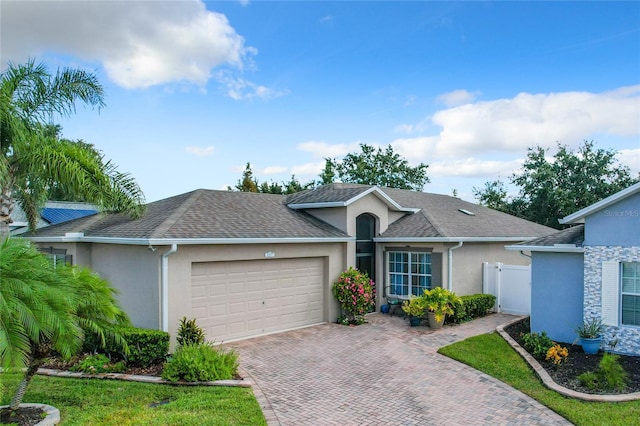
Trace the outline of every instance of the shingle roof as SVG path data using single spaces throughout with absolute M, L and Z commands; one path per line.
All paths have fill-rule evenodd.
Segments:
M 83 232 L 86 237 L 169 239 L 216 238 L 344 238 L 348 237 L 345 233 L 330 225 L 303 212 L 297 212 L 288 208 L 285 203 L 286 197 L 282 195 L 261 194 L 199 189 L 195 191 L 148 204 L 145 215 L 138 219 L 132 219 L 122 214 L 108 214 L 84 218 L 38 230 L 34 237 L 59 236 L 69 232 Z
M 349 184 L 339 183 L 335 183 L 321 186 L 315 189 L 302 191 L 298 193 L 292 194 L 287 197 L 287 204 L 311 204 L 315 203 L 319 204 L 339 202 L 344 202 L 348 201 L 372 188 L 372 185 Z
M 554 233 L 554 229 L 468 202 L 452 196 L 392 188 L 380 187 L 381 191 L 404 209 L 420 209 L 416 214 L 406 216 L 391 224 L 380 238 L 490 238 L 527 239 Z M 372 189 L 372 185 L 335 183 L 288 196 L 287 203 L 291 205 L 321 205 L 335 203 L 344 203 Z M 473 215 L 465 214 L 462 210 L 473 213 Z
M 531 247 L 535 246 L 544 247 L 549 247 L 559 245 L 574 245 L 577 247 L 582 247 L 584 240 L 584 225 L 580 224 L 554 233 L 549 235 L 525 242 L 519 245 L 527 246 Z
M 479 238 L 503 238 L 514 239 L 520 237 L 525 239 L 547 235 L 556 230 L 541 225 L 447 195 L 420 192 L 390 188 L 381 188 L 387 195 L 402 206 L 422 209 L 416 215 L 404 217 L 390 225 L 388 229 L 381 236 L 391 238 L 412 237 Z M 462 212 L 464 211 L 472 213 L 472 215 Z
M 199 189 L 195 191 L 150 203 L 144 216 L 134 220 L 122 214 L 95 215 L 38 230 L 34 237 L 50 237 L 82 232 L 87 237 L 154 239 L 300 238 L 348 238 L 347 234 L 301 210 L 289 209 L 288 205 L 347 203 L 373 189 L 375 193 L 403 209 L 415 209 L 416 213 L 406 215 L 390 225 L 379 238 L 402 239 L 424 239 L 437 238 L 452 239 L 525 240 L 548 235 L 556 230 L 450 196 L 390 188 L 379 188 L 368 185 L 344 184 L 332 184 L 288 196 Z

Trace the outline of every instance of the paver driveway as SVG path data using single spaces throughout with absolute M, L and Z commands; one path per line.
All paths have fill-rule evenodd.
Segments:
M 497 313 L 460 326 L 449 327 L 433 332 L 427 327 L 411 328 L 404 319 L 376 313 L 367 316 L 369 323 L 358 327 L 347 327 L 335 324 L 328 324 L 226 344 L 240 352 L 241 367 L 256 383 L 256 393 L 270 425 L 320 426 L 331 425 L 416 425 L 437 424 L 460 425 L 559 425 L 571 423 L 518 391 L 480 372 L 436 353 L 438 348 L 470 336 L 492 331 L 500 324 L 515 317 Z

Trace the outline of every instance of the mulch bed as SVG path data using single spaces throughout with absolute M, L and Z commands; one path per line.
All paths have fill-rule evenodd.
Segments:
M 0 410 L 0 424 L 9 424 L 21 426 L 31 426 L 35 425 L 41 421 L 44 412 L 41 408 L 33 407 L 21 407 L 12 414 L 7 408 Z
M 568 349 L 569 355 L 564 363 L 557 368 L 551 362 L 543 360 L 537 359 L 556 383 L 566 388 L 585 393 L 592 394 L 623 394 L 627 393 L 640 392 L 640 357 L 634 356 L 619 355 L 619 362 L 626 372 L 628 381 L 625 391 L 615 391 L 605 392 L 592 390 L 585 387 L 581 384 L 577 378 L 580 374 L 590 371 L 596 371 L 604 353 L 601 351 L 594 355 L 585 354 L 580 345 L 563 342 L 555 342 Z M 530 332 L 530 328 L 528 318 L 527 318 L 504 328 L 506 332 L 523 347 L 522 335 Z

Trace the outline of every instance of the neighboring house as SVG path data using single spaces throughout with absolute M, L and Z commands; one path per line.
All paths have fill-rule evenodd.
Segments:
M 288 196 L 225 191 L 199 190 L 150 203 L 144 216 L 134 220 L 119 214 L 96 215 L 41 229 L 29 237 L 43 248 L 66 250 L 76 264 L 89 266 L 110 281 L 120 292 L 120 301 L 137 326 L 167 330 L 174 336 L 181 317 L 196 318 L 209 337 L 219 342 L 271 333 L 335 320 L 340 312 L 330 287 L 341 272 L 351 266 L 367 271 L 377 284 L 377 307 L 384 303 L 387 292 L 396 292 L 406 297 L 434 286 L 444 286 L 461 295 L 482 292 L 482 262 L 530 263 L 528 258 L 504 249 L 505 245 L 550 234 L 555 230 L 449 196 L 365 185 L 332 184 Z
M 606 326 L 603 342 L 604 346 L 617 342 L 614 351 L 640 355 L 640 182 L 630 187 L 560 220 L 564 224 L 576 225 L 549 236 L 512 246 L 506 249 L 531 252 L 532 258 L 531 331 L 536 332 L 546 331 L 552 340 L 571 343 L 576 340 L 575 328 L 585 320 L 601 318 Z
M 53 225 L 75 219 L 96 214 L 98 212 L 98 208 L 92 204 L 76 202 L 54 201 L 47 201 L 40 212 L 40 216 L 37 221 L 37 228 Z M 26 215 L 17 202 L 10 217 L 14 221 L 9 225 L 11 234 L 17 234 L 27 232 L 29 223 Z

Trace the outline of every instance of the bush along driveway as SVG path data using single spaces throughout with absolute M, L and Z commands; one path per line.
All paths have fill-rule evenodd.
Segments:
M 240 352 L 241 367 L 256 383 L 256 393 L 270 425 L 385 425 L 392 424 L 415 425 L 432 423 L 465 424 L 521 424 L 554 425 L 571 424 L 563 418 L 522 393 L 487 375 L 437 353 L 438 348 L 474 335 L 495 331 L 496 326 L 513 318 L 509 315 L 495 314 L 457 326 L 448 326 L 433 332 L 427 326 L 412 327 L 402 318 L 375 313 L 367 315 L 367 324 L 355 327 L 329 324 L 226 344 Z

